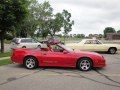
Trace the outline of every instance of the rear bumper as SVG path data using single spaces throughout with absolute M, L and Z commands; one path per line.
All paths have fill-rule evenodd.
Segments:
M 11 59 L 12 63 L 16 63 L 23 64 L 23 61 L 18 58 L 14 57 L 16 56 L 11 56 Z

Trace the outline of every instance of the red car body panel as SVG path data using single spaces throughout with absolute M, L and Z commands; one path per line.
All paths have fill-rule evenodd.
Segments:
M 73 52 L 69 52 L 65 54 L 66 53 L 60 52 L 55 52 L 47 51 L 43 51 L 39 49 L 34 50 L 30 49 L 18 49 L 13 51 L 13 55 L 11 57 L 12 62 L 19 63 L 19 64 L 23 64 L 24 62 L 24 58 L 27 56 L 31 56 L 35 57 L 38 61 L 39 62 L 39 66 L 50 66 L 65 67 L 72 67 L 76 68 L 77 61 L 81 58 L 86 57 L 91 59 L 93 63 L 93 67 L 105 67 L 106 65 L 106 64 L 105 60 L 103 56 L 97 53 L 92 52 L 88 52 L 75 50 Z

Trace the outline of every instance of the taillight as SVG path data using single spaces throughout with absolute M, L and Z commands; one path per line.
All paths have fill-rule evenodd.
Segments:
M 21 44 L 18 42 L 16 42 L 16 44 Z

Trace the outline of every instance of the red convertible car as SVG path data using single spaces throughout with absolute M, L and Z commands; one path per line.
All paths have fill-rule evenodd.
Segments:
M 56 45 L 52 45 L 52 49 L 53 49 L 52 51 L 46 48 L 30 49 L 18 49 L 13 51 L 13 55 L 11 57 L 12 62 L 22 64 L 27 68 L 29 69 L 33 69 L 39 66 L 47 66 L 64 67 L 71 67 L 76 68 L 76 67 L 81 70 L 83 71 L 87 71 L 94 67 L 105 67 L 106 65 L 105 60 L 103 56 L 97 53 L 92 52 L 88 52 L 84 51 L 74 50 L 70 48 L 60 44 L 54 44 Z

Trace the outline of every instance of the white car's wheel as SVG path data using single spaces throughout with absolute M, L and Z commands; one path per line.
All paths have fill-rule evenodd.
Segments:
M 38 64 L 38 60 L 37 62 L 36 58 L 32 57 L 26 57 L 24 60 L 24 66 L 28 69 L 32 69 L 37 68 Z
M 111 48 L 107 51 L 111 54 L 115 54 L 117 50 L 116 48 Z
M 79 69 L 83 71 L 87 71 L 91 69 L 92 67 L 92 63 L 90 59 L 88 58 L 81 58 L 78 62 L 77 66 L 78 68 Z
M 41 45 L 38 45 L 37 48 L 41 48 Z
M 22 48 L 26 48 L 26 46 L 22 46 Z

